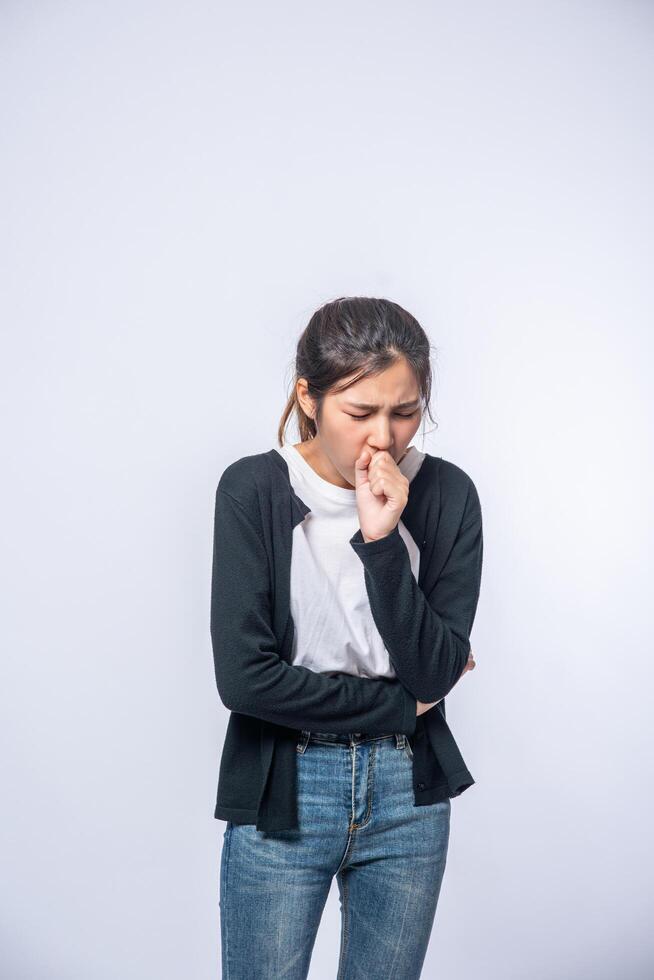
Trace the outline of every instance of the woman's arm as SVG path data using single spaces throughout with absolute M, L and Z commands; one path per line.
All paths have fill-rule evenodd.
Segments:
M 214 536 L 211 594 L 211 634 L 217 687 L 222 702 L 228 709 L 284 726 L 301 730 L 319 730 L 337 733 L 366 732 L 373 734 L 398 733 L 413 734 L 416 726 L 417 699 L 397 680 L 361 678 L 344 673 L 321 673 L 285 662 L 279 657 L 272 622 L 268 557 L 263 542 L 242 505 L 218 485 L 215 501 Z
M 479 597 L 483 552 L 482 514 L 475 485 L 470 480 L 467 500 L 459 531 L 449 556 L 437 580 L 426 596 L 413 575 L 408 551 L 397 526 L 385 537 L 367 543 L 359 529 L 349 541 L 364 565 L 366 586 L 373 616 L 398 678 L 418 701 L 437 702 L 447 695 L 465 671 L 470 650 L 470 636 Z

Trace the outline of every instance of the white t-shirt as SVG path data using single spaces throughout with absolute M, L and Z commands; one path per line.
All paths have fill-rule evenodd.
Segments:
M 350 544 L 350 538 L 359 528 L 355 489 L 340 488 L 320 477 L 291 443 L 278 450 L 288 464 L 291 486 L 311 511 L 293 530 L 291 570 L 291 613 L 294 621 L 293 662 L 319 672 L 340 671 L 363 677 L 396 677 L 395 671 L 373 619 L 365 584 L 363 563 Z M 426 455 L 411 445 L 398 467 L 410 481 L 416 475 Z M 400 519 L 398 529 L 407 546 L 414 576 L 417 580 L 420 554 L 418 547 Z

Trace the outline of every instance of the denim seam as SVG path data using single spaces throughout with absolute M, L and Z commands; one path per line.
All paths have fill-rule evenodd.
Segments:
M 348 947 L 349 933 L 349 902 L 347 876 L 342 869 L 339 873 L 341 878 L 343 893 L 343 907 L 342 914 L 343 918 L 342 927 L 341 947 L 339 957 L 338 971 L 336 980 L 344 980 L 344 972 Z
M 226 830 L 226 838 L 224 842 L 225 852 L 223 856 L 224 863 L 222 884 L 223 890 L 224 907 L 221 911 L 221 916 L 224 917 L 224 926 L 223 953 L 226 975 L 226 980 L 231 972 L 229 962 L 228 923 L 227 901 L 228 897 L 228 877 L 230 853 L 232 833 L 232 824 L 228 823 Z
M 366 789 L 367 797 L 367 810 L 361 823 L 358 824 L 352 823 L 351 830 L 363 829 L 370 822 L 372 811 L 372 805 L 374 778 L 374 773 L 376 758 L 377 741 L 372 742 L 368 765 Z M 353 775 L 354 773 L 354 759 L 353 761 Z

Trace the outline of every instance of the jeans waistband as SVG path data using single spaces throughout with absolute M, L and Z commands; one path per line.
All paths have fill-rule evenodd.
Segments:
M 305 745 L 310 741 L 317 741 L 330 743 L 350 745 L 350 746 L 366 742 L 391 738 L 395 738 L 398 749 L 404 747 L 406 738 L 405 734 L 395 733 L 377 735 L 366 733 L 334 733 L 302 730 L 301 735 L 301 740 Z

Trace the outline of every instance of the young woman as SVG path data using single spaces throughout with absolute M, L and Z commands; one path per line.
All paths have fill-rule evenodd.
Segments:
M 430 344 L 417 320 L 391 300 L 340 298 L 322 307 L 311 318 L 298 343 L 293 390 L 279 426 L 278 448 L 241 458 L 226 468 L 216 490 L 211 608 L 211 630 L 217 687 L 222 701 L 231 712 L 221 758 L 215 816 L 226 821 L 221 855 L 220 900 L 223 977 L 227 980 L 298 980 L 307 976 L 316 935 L 333 878 L 338 881 L 342 921 L 338 979 L 407 980 L 421 975 L 444 872 L 449 838 L 451 799 L 474 783 L 445 720 L 445 696 L 474 663 L 469 639 L 479 595 L 483 549 L 481 507 L 474 483 L 460 467 L 410 445 L 429 406 L 431 387 Z M 295 412 L 301 441 L 284 443 L 284 429 Z

